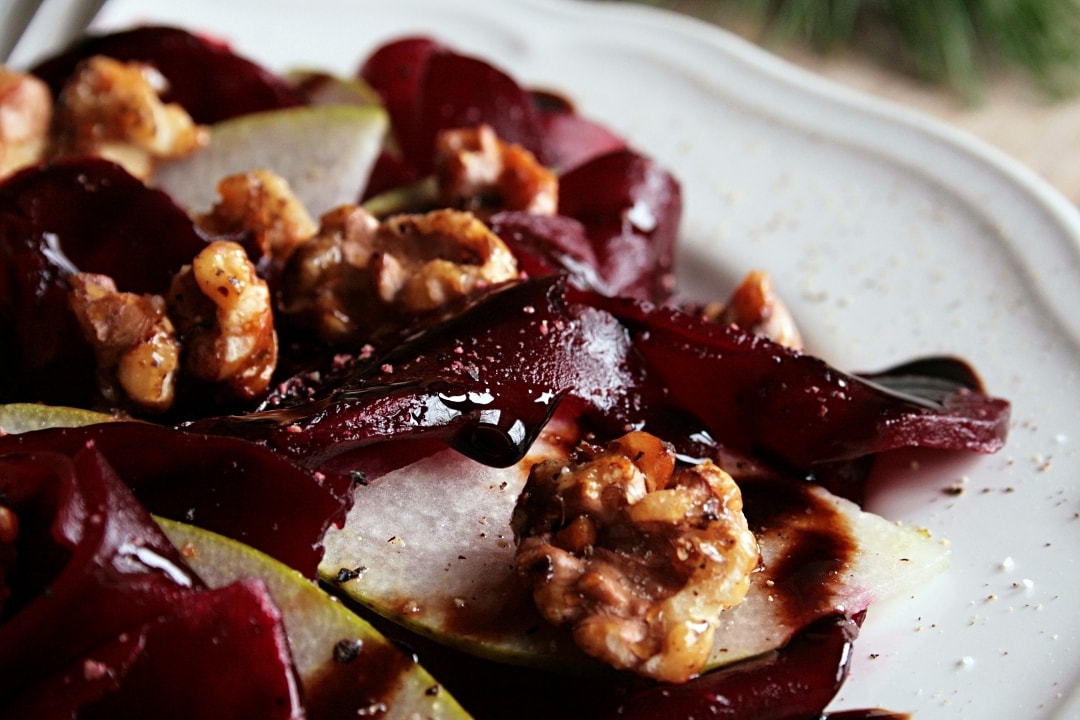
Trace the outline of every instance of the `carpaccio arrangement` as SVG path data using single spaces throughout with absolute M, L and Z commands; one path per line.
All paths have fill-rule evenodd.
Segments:
M 0 180 L 0 403 L 83 407 L 108 413 L 111 422 L 0 435 L 0 717 L 404 717 L 390 689 L 417 662 L 433 677 L 418 691 L 427 717 L 819 718 L 840 688 L 868 599 L 838 609 L 824 602 L 859 541 L 836 507 L 856 507 L 877 454 L 901 447 L 991 453 L 1004 445 L 1010 405 L 985 393 L 975 372 L 958 358 L 920 358 L 874 373 L 843 372 L 805 351 L 792 320 L 760 272 L 718 298 L 683 299 L 673 278 L 681 209 L 679 181 L 655 161 L 551 92 L 525 89 L 504 71 L 431 38 L 408 37 L 380 46 L 349 79 L 316 73 L 279 75 L 238 56 L 221 42 L 169 27 L 142 27 L 87 39 L 25 73 L 3 71 L 8 88 L 39 88 L 47 119 L 34 155 Z M 525 611 L 576 659 L 561 670 L 483 652 L 483 642 L 457 643 L 450 623 L 426 633 L 347 588 L 369 568 L 324 566 L 324 539 L 343 529 L 384 477 L 409 504 L 410 483 L 440 482 L 411 469 L 440 453 L 519 481 L 501 535 L 509 540 L 505 584 L 535 603 Z M 274 166 L 228 171 L 211 208 L 185 207 L 157 172 L 184 177 L 184 163 L 209 152 L 243 119 L 351 104 L 363 109 L 377 141 L 355 196 L 316 211 L 303 205 Z M 274 592 L 257 576 L 215 586 L 196 571 L 192 553 L 173 545 L 152 516 L 188 523 L 238 541 L 322 586 L 394 641 L 384 646 L 338 637 L 324 653 L 334 672 L 307 673 Z M 723 663 L 728 616 L 791 626 L 767 653 Z M 766 617 L 748 609 L 767 591 L 774 607 Z M 885 711 L 861 710 L 833 716 L 886 717 Z

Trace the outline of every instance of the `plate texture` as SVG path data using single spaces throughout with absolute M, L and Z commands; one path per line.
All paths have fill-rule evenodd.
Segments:
M 639 6 L 577 0 L 305 0 L 192 0 L 168 5 L 150 0 L 111 0 L 97 25 L 111 29 L 149 20 L 176 23 L 228 39 L 240 52 L 278 69 L 318 66 L 350 73 L 375 44 L 406 34 L 426 34 L 495 62 L 528 84 L 557 90 L 671 168 L 682 181 L 687 205 L 678 273 L 684 290 L 700 298 L 719 298 L 749 268 L 766 268 L 794 311 L 813 350 L 845 370 L 872 370 L 919 355 L 954 353 L 973 361 L 991 392 L 1014 401 L 1014 425 L 1007 449 L 991 457 L 892 455 L 883 464 L 872 508 L 888 517 L 923 526 L 952 544 L 952 570 L 908 599 L 873 608 L 856 648 L 852 675 L 834 708 L 885 707 L 927 720 L 941 718 L 1080 718 L 1077 684 L 1080 680 L 1080 226 L 1080 216 L 1066 200 L 1018 164 L 972 139 L 913 113 L 830 85 L 708 25 Z

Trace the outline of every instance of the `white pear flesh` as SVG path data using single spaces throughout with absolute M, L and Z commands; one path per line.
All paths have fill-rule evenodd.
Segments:
M 382 106 L 344 104 L 297 107 L 249 114 L 212 125 L 207 146 L 181 158 L 159 162 L 154 171 L 151 184 L 169 193 L 178 204 L 193 213 L 207 212 L 218 199 L 217 184 L 225 176 L 258 170 L 270 170 L 284 178 L 303 205 L 315 217 L 343 204 L 357 203 L 366 186 L 373 166 L 382 148 L 389 124 L 387 115 Z
M 378 717 L 405 720 L 416 718 L 464 720 L 469 717 L 452 696 L 419 665 L 365 621 L 300 573 L 247 545 L 200 528 L 155 516 L 156 521 L 199 577 L 211 587 L 220 587 L 245 578 L 262 579 L 280 612 L 301 684 L 309 697 L 315 691 L 321 678 L 344 662 L 334 658 L 335 648 L 341 642 L 354 643 L 358 654 L 346 664 L 357 664 L 355 676 L 365 678 L 363 663 L 370 656 L 372 663 L 379 663 L 372 675 L 377 677 L 383 706 Z M 341 716 L 359 716 L 371 710 L 367 705 L 351 711 L 343 705 Z M 389 692 L 383 685 L 387 672 L 397 672 Z
M 424 635 L 479 656 L 532 667 L 588 670 L 594 663 L 578 650 L 567 633 L 548 626 L 540 617 L 514 569 L 515 544 L 509 521 L 533 462 L 560 454 L 557 445 L 544 443 L 542 438 L 522 463 L 503 469 L 485 467 L 449 449 L 356 487 L 354 504 L 343 527 L 331 529 L 324 538 L 325 552 L 319 573 L 351 598 L 383 616 Z M 750 590 L 742 603 L 723 612 L 708 670 L 781 648 L 812 619 L 838 613 L 852 615 L 875 603 L 911 590 L 944 570 L 949 563 L 947 547 L 921 530 L 888 521 L 818 487 L 807 485 L 809 508 L 784 516 L 784 526 L 757 531 L 765 570 L 752 574 Z M 800 605 L 798 622 L 792 623 L 791 597 L 786 605 L 768 570 L 795 550 L 789 531 L 800 524 L 803 511 L 843 533 L 851 548 L 829 583 L 829 590 Z M 347 581 L 336 581 L 342 569 Z

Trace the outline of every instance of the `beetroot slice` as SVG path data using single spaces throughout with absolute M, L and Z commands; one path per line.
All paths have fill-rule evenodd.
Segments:
M 162 26 L 144 26 L 108 34 L 88 36 L 61 53 L 32 68 L 32 72 L 41 78 L 58 94 L 79 63 L 93 55 L 104 55 L 118 60 L 143 62 L 154 66 L 164 77 L 169 85 L 162 99 L 182 105 L 197 123 L 210 124 L 240 115 L 304 104 L 303 96 L 282 78 L 250 60 L 236 54 L 226 44 L 177 28 Z
M 822 712 L 838 691 L 847 675 L 852 644 L 858 633 L 858 625 L 849 618 L 831 617 L 819 621 L 803 630 L 791 643 L 774 656 L 702 676 L 683 685 L 656 687 L 632 693 L 607 717 L 613 720 L 642 720 L 661 717 L 671 720 L 698 718 L 718 718 L 722 720 L 807 720 L 822 717 Z
M 185 212 L 163 193 L 149 188 L 115 164 L 99 159 L 77 159 L 36 166 L 14 175 L 0 185 L 0 341 L 17 352 L 4 353 L 0 361 L 0 403 L 22 400 L 87 405 L 97 393 L 93 359 L 67 303 L 68 278 L 75 270 L 112 276 L 121 291 L 140 293 L 165 293 L 174 274 L 207 244 Z
M 597 157 L 575 168 L 559 180 L 559 213 L 582 222 L 596 258 L 595 272 L 602 280 L 604 294 L 662 302 L 671 296 L 675 283 L 673 273 L 674 254 L 682 209 L 681 188 L 673 176 L 653 160 L 631 150 L 623 149 Z
M 713 454 L 718 447 L 809 476 L 822 469 L 837 477 L 862 475 L 837 466 L 901 446 L 991 452 L 1001 446 L 1008 428 L 1009 404 L 948 377 L 933 377 L 923 368 L 921 377 L 934 387 L 934 396 L 894 392 L 883 385 L 887 372 L 872 382 L 733 327 L 709 323 L 687 313 L 570 288 L 562 275 L 533 279 L 493 293 L 463 313 L 377 359 L 365 362 L 313 389 L 314 401 L 236 418 L 209 419 L 191 426 L 204 432 L 235 434 L 267 442 L 312 468 L 322 468 L 336 456 L 361 447 L 424 437 L 448 443 L 476 460 L 496 466 L 519 462 L 559 402 L 575 402 L 584 423 L 601 438 L 619 436 L 629 427 L 646 427 L 682 448 Z
M 287 408 L 196 422 L 187 427 L 201 432 L 233 434 L 264 441 L 313 469 L 346 452 L 392 440 L 437 439 L 488 465 L 505 466 L 520 461 L 562 397 L 576 393 L 609 410 L 622 403 L 619 396 L 635 382 L 624 363 L 627 348 L 624 331 L 610 316 L 582 305 L 567 307 L 562 298 L 564 290 L 561 275 L 518 284 L 490 294 L 484 301 L 384 355 L 375 363 L 363 363 L 325 384 L 314 400 Z
M 0 437 L 0 457 L 11 453 L 49 451 L 73 456 L 89 443 L 112 465 L 137 498 L 151 513 L 191 523 L 249 545 L 314 578 L 321 555 L 321 538 L 329 524 L 343 520 L 350 498 L 344 483 L 334 486 L 329 480 L 301 468 L 283 456 L 257 444 L 230 437 L 203 436 L 153 424 L 132 422 L 91 425 Z
M 819 464 L 853 459 L 905 446 L 990 453 L 1002 448 L 1008 430 L 1010 403 L 984 394 L 963 362 L 946 358 L 907 363 L 896 371 L 886 371 L 864 378 L 835 369 L 818 358 L 789 349 L 730 327 L 707 322 L 670 308 L 654 308 L 620 299 L 599 298 L 595 301 L 611 311 L 633 331 L 635 348 L 645 360 L 652 381 L 663 390 L 653 394 L 653 405 L 669 404 L 695 414 L 721 444 L 808 470 Z M 890 380 L 905 393 L 888 388 Z
M 33 684 L 0 713 L 1 717 L 68 718 L 143 718 L 151 707 L 156 718 L 298 719 L 304 717 L 283 626 L 278 612 L 262 583 L 247 580 L 212 590 L 178 594 L 173 613 L 134 627 L 97 646 L 65 668 Z
M 570 101 L 560 96 L 549 93 L 534 91 L 532 96 L 539 113 L 540 122 L 543 130 L 546 157 L 550 166 L 557 171 L 565 172 L 596 157 L 627 148 L 627 143 L 623 138 L 602 124 L 580 115 Z
M 432 170 L 435 135 L 441 130 L 475 126 L 486 122 L 505 141 L 521 144 L 545 161 L 541 123 L 531 96 L 509 75 L 486 61 L 456 52 L 430 38 L 410 36 L 378 48 L 361 66 L 357 74 L 379 93 L 390 116 L 393 130 L 403 156 L 419 177 Z
M 12 601 L 5 607 L 0 632 L 0 703 L 12 717 L 24 716 L 19 708 L 51 711 L 43 717 L 71 717 L 85 702 L 108 701 L 99 717 L 135 717 L 142 702 L 151 697 L 185 707 L 177 693 L 189 694 L 190 687 L 210 688 L 199 701 L 205 707 L 240 708 L 257 701 L 264 717 L 299 717 L 296 684 L 279 617 L 261 586 L 240 586 L 213 592 L 206 589 L 91 442 L 69 456 L 54 452 L 17 452 L 0 455 L 0 496 L 21 520 L 15 562 L 5 576 L 12 589 Z M 242 681 L 223 682 L 226 668 L 241 664 L 249 670 Z M 123 695 L 126 677 L 134 678 L 135 699 Z

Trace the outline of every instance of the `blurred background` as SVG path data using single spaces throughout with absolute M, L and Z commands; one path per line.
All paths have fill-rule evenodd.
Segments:
M 1080 205 L 1080 164 L 1072 154 L 1080 150 L 1080 0 L 619 0 L 658 7 L 692 16 L 728 29 L 805 68 L 847 85 L 928 113 L 976 135 L 1026 164 L 1073 201 Z

